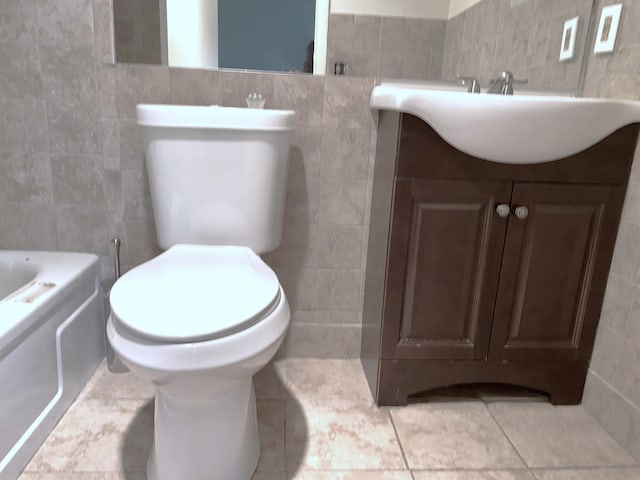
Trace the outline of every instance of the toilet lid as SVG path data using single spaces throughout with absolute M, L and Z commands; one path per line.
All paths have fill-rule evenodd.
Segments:
M 112 315 L 115 321 L 136 334 L 155 341 L 172 342 L 184 342 L 199 341 L 222 337 L 245 329 L 259 321 L 272 310 L 279 300 L 279 282 L 274 272 L 249 247 L 229 246 L 176 245 L 157 257 L 135 268 L 120 278 L 112 288 L 110 296 Z

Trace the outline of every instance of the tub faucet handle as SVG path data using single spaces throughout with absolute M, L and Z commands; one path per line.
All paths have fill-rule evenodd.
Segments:
M 460 85 L 467 87 L 467 92 L 472 93 L 481 93 L 480 83 L 477 77 L 469 76 L 465 76 L 458 74 L 456 77 Z
M 490 87 L 488 93 L 500 94 L 505 95 L 513 95 L 513 85 L 518 84 L 522 85 L 528 83 L 528 79 L 515 79 L 513 73 L 509 71 L 505 70 L 500 73 L 497 78 L 493 79 L 490 83 Z

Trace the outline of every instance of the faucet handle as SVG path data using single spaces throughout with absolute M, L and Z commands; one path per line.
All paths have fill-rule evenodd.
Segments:
M 469 93 L 479 93 L 481 92 L 479 80 L 475 77 L 467 76 L 460 75 L 462 74 L 457 74 L 456 77 L 460 85 L 466 86 Z
M 500 72 L 497 78 L 490 80 L 490 93 L 499 93 L 509 95 L 513 95 L 513 84 L 527 84 L 529 79 L 515 79 L 513 73 L 507 70 Z M 498 86 L 500 90 L 494 89 L 494 85 Z

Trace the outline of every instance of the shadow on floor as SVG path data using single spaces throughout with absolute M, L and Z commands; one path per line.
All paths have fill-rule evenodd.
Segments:
M 124 475 L 126 480 L 139 480 L 145 476 L 147 458 L 150 450 L 153 438 L 153 428 L 154 402 L 152 398 L 136 414 L 132 420 L 125 434 L 122 445 L 121 456 L 121 463 L 125 471 Z
M 261 443 L 261 456 L 258 466 L 257 472 L 297 472 L 302 465 L 308 442 L 308 430 L 306 421 L 298 421 L 291 424 L 287 424 L 286 418 L 305 419 L 302 406 L 283 384 L 279 376 L 273 375 L 272 381 L 279 383 L 272 386 L 275 391 L 284 392 L 284 398 L 280 399 L 258 398 L 258 420 Z M 145 480 L 147 459 L 153 442 L 154 399 L 152 399 L 139 410 L 131 422 L 124 436 L 121 453 L 121 463 L 124 469 L 124 479 L 129 480 Z M 284 409 L 269 409 L 261 408 L 261 402 L 278 402 L 282 402 Z M 292 437 L 288 440 L 296 443 L 292 448 L 287 443 L 287 436 Z M 268 418 L 264 415 L 273 415 Z

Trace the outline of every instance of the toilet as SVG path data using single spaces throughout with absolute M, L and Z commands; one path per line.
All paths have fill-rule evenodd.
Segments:
M 295 122 L 294 111 L 163 105 L 137 105 L 137 121 L 144 135 L 146 160 L 158 243 L 165 252 L 125 273 L 110 290 L 111 315 L 107 323 L 107 336 L 114 350 L 132 373 L 153 383 L 156 387 L 153 442 L 147 464 L 147 480 L 249 480 L 256 469 L 260 454 L 253 376 L 273 358 L 287 331 L 291 313 L 279 279 L 259 255 L 276 248 L 281 240 L 288 162 L 289 137 Z

